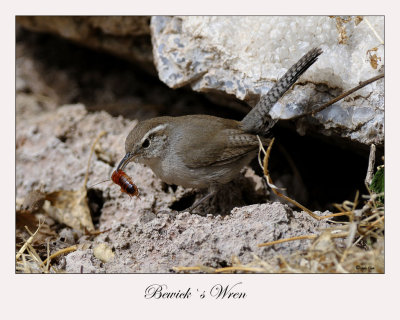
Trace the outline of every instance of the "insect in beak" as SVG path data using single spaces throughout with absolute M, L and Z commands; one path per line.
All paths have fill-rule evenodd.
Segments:
M 140 199 L 138 187 L 133 183 L 131 178 L 122 170 L 115 170 L 112 174 L 111 178 L 113 182 L 121 187 L 121 192 L 125 192 L 126 193 L 130 196 L 135 196 L 139 198 Z

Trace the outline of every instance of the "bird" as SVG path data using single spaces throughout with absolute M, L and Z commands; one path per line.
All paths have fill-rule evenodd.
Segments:
M 269 112 L 274 105 L 308 68 L 314 64 L 323 51 L 319 48 L 313 48 L 289 69 L 260 100 L 252 110 L 240 121 L 207 115 L 188 115 L 177 117 L 165 116 L 153 118 L 139 122 L 129 133 L 125 141 L 125 155 L 118 165 L 117 170 L 123 170 L 132 160 L 149 166 L 155 174 L 163 181 L 168 184 L 180 185 L 186 188 L 208 189 L 208 193 L 186 210 L 190 212 L 201 203 L 213 196 L 222 186 L 235 178 L 243 167 L 248 165 L 255 156 L 259 148 L 259 137 L 263 144 L 268 143 L 269 139 L 265 137 L 278 120 L 270 118 Z

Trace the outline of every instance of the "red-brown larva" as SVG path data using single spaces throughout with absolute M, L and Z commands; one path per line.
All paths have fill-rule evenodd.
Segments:
M 121 192 L 125 192 L 126 193 L 130 196 L 135 196 L 139 198 L 140 199 L 139 195 L 139 191 L 137 187 L 132 181 L 130 177 L 122 170 L 115 170 L 112 174 L 111 178 L 113 182 L 121 187 Z

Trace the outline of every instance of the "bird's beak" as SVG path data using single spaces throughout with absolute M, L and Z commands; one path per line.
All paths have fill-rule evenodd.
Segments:
M 134 159 L 134 153 L 132 153 L 128 152 L 120 162 L 116 170 L 118 171 L 119 170 L 123 170 L 126 166 L 132 159 L 133 157 Z

